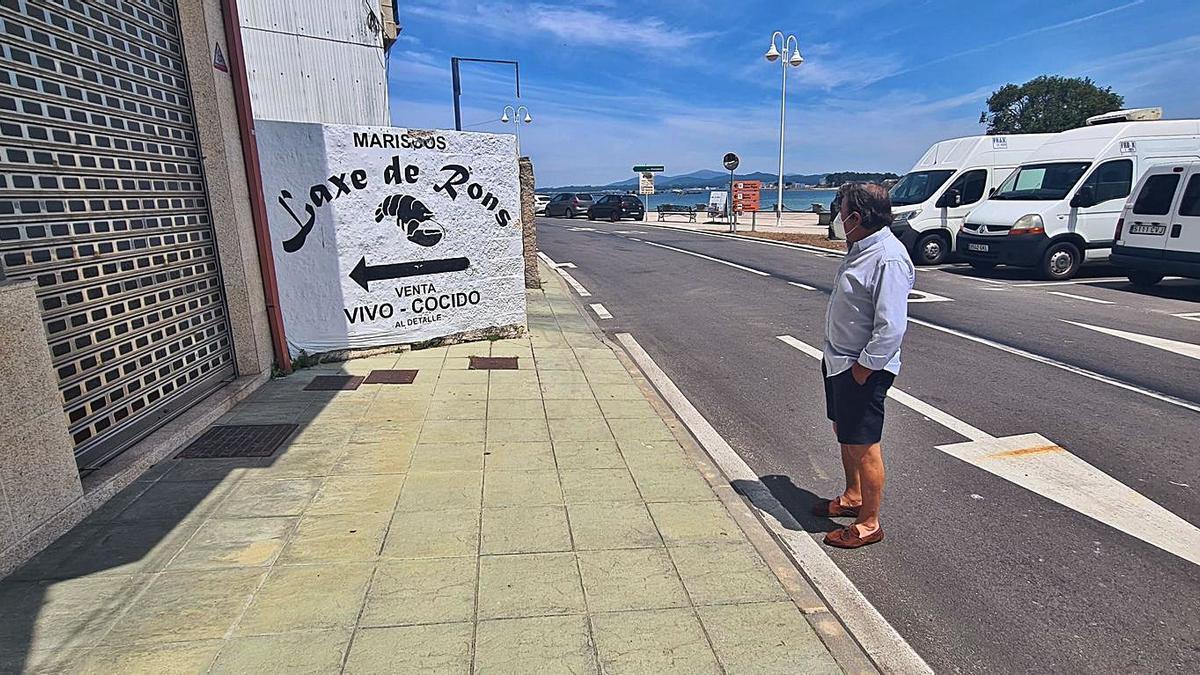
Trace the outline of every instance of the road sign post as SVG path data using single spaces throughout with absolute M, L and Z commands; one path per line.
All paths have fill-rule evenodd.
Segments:
M 739 214 L 747 212 L 752 213 L 752 231 L 756 231 L 756 214 L 760 207 L 761 181 L 742 180 L 732 182 L 731 193 L 735 212 Z
M 648 196 L 655 194 L 654 177 L 654 173 L 666 171 L 664 165 L 636 165 L 631 169 L 637 174 L 639 174 L 638 185 L 638 194 L 648 197 L 643 204 L 644 218 L 644 222 L 649 222 L 649 203 Z
M 730 171 L 730 199 L 727 203 L 728 217 L 731 232 L 736 232 L 736 217 L 734 207 L 734 181 L 735 177 L 734 173 L 740 163 L 739 157 L 734 153 L 730 152 L 725 154 L 723 158 L 723 166 Z

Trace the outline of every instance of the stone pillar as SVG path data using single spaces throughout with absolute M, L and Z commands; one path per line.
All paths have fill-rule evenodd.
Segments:
M 80 501 L 83 491 L 74 456 L 74 444 L 70 435 L 43 325 L 34 282 L 25 280 L 0 282 L 0 365 L 0 427 L 0 577 L 32 551 L 39 550 L 72 526 L 83 516 Z
M 540 279 L 537 262 L 535 181 L 533 167 L 531 161 L 528 157 L 520 157 L 519 162 L 519 175 L 522 207 L 523 241 L 523 248 L 525 267 L 525 286 L 529 289 L 540 288 Z

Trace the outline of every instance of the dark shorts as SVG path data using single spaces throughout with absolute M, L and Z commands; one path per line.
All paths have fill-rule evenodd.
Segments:
M 838 442 L 842 444 L 859 445 L 868 445 L 880 442 L 884 419 L 884 404 L 888 390 L 892 385 L 896 375 L 883 370 L 873 372 L 865 384 L 859 385 L 854 379 L 850 369 L 831 377 L 825 377 L 825 366 L 822 362 L 822 373 L 826 397 L 827 417 L 836 424 Z

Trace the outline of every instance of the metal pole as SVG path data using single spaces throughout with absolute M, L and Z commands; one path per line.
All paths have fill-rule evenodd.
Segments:
M 734 200 L 734 193 L 733 189 L 734 185 L 734 170 L 730 170 L 729 192 L 727 201 L 728 207 L 728 216 L 731 233 L 736 233 L 735 207 Z
M 455 128 L 458 132 L 462 130 L 461 122 L 460 99 L 461 90 L 459 70 L 459 61 L 458 57 L 451 57 L 452 67 L 452 81 Z
M 776 225 L 780 227 L 782 219 L 782 207 L 784 172 L 784 151 L 786 104 L 786 90 L 788 59 L 788 40 L 784 38 L 784 53 L 780 59 L 782 72 L 780 129 L 779 138 L 779 162 L 777 192 L 777 203 L 775 207 L 776 215 Z

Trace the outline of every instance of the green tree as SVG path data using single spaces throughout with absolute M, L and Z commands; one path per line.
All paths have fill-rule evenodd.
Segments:
M 1010 83 L 993 92 L 987 101 L 988 109 L 981 118 L 981 123 L 987 122 L 987 134 L 1014 133 L 1054 133 L 1082 126 L 1088 117 L 1120 109 L 1124 103 L 1124 98 L 1112 91 L 1111 87 L 1100 88 L 1089 78 L 1070 78 L 1042 75 L 1019 86 Z

